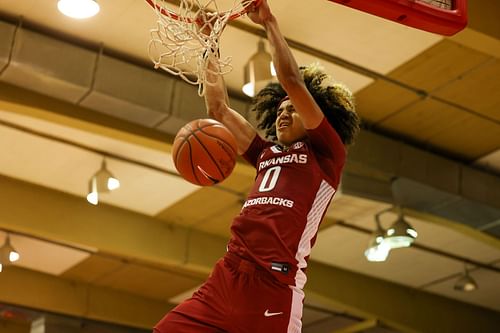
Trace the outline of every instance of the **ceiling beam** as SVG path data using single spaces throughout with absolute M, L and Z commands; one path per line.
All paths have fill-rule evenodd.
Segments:
M 183 267 L 206 275 L 210 272 L 210 268 L 226 250 L 227 240 L 202 232 L 169 224 L 157 219 L 108 205 L 91 206 L 84 198 L 71 195 L 5 177 L 0 177 L 0 210 L 2 214 L 0 220 L 0 228 L 84 249 L 92 248 L 106 254 L 115 255 L 128 259 L 161 264 L 173 267 Z
M 356 315 L 367 318 L 377 318 L 380 322 L 405 332 L 452 332 L 456 333 L 479 332 L 494 332 L 500 325 L 500 313 L 492 310 L 461 302 L 445 297 L 353 272 L 311 261 L 308 268 L 308 277 L 307 292 L 313 293 L 316 299 L 328 304 L 346 309 Z
M 65 279 L 59 277 L 13 266 L 8 266 L 0 275 L 0 302 L 15 305 L 76 317 L 140 328 L 149 329 L 164 316 L 166 312 L 173 308 L 171 304 L 119 291 Z
M 225 253 L 227 239 L 179 226 L 166 224 L 156 219 L 107 205 L 91 206 L 82 198 L 0 176 L 0 209 L 1 213 L 0 228 L 86 249 L 90 248 L 139 263 L 190 270 L 194 273 L 207 274 L 217 259 Z M 499 313 L 429 293 L 311 261 L 308 271 L 309 277 L 306 293 L 312 292 L 331 302 L 336 302 L 355 314 L 360 314 L 366 318 L 379 318 L 382 322 L 409 332 L 420 331 L 447 331 L 445 325 L 454 326 L 453 332 L 470 332 L 473 322 L 476 328 L 491 332 L 493 324 L 499 325 Z M 3 301 L 30 306 L 24 301 L 16 301 L 17 292 L 4 293 L 0 288 L 0 295 L 10 295 Z M 24 285 L 20 276 L 15 284 Z M 0 281 L 0 286 L 8 289 L 7 284 Z M 70 299 L 68 308 L 75 306 Z

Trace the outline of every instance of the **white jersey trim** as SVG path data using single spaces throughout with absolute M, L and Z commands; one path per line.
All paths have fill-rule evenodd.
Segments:
M 287 330 L 287 333 L 302 333 L 302 324 L 303 306 L 304 294 L 303 290 L 294 286 L 289 286 L 292 291 L 292 301 L 290 314 L 290 318 Z
M 307 263 L 305 258 L 309 256 L 311 252 L 311 242 L 317 233 L 323 215 L 335 192 L 335 190 L 329 183 L 324 180 L 322 180 L 311 208 L 307 216 L 307 220 L 306 225 L 300 239 L 296 255 L 297 265 L 298 269 L 295 278 L 295 286 L 301 289 L 303 289 L 307 280 L 305 273 L 301 270 L 307 267 Z

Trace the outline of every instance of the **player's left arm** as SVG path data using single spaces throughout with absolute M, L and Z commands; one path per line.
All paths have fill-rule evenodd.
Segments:
M 285 39 L 280 30 L 278 22 L 276 18 L 271 12 L 267 0 L 263 0 L 259 6 L 254 8 L 248 15 L 252 21 L 263 26 L 266 32 L 271 48 L 272 56 L 278 79 L 281 85 L 287 93 L 296 111 L 300 114 L 303 124 L 306 129 L 313 129 L 318 127 L 324 117 L 323 113 L 308 90 L 299 71 L 299 68 L 293 55 Z

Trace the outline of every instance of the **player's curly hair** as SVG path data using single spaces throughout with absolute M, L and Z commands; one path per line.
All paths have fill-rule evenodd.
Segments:
M 300 67 L 300 71 L 302 75 L 307 88 L 331 125 L 336 131 L 345 145 L 349 145 L 353 143 L 360 127 L 360 119 L 355 111 L 354 100 L 353 95 L 347 87 L 340 83 L 336 82 L 317 64 L 313 64 L 305 67 Z M 288 95 L 286 93 L 279 83 L 270 83 L 264 88 L 254 97 L 251 110 L 256 112 L 256 118 L 258 122 L 258 128 L 265 131 L 265 137 L 273 141 L 277 140 L 275 124 L 277 116 L 277 110 L 282 99 Z

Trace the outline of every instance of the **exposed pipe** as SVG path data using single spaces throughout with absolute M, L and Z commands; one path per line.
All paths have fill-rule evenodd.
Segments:
M 94 89 L 98 67 L 102 57 L 104 49 L 104 44 L 100 43 L 99 51 L 97 52 L 93 70 L 92 75 L 91 83 L 90 84 L 88 91 L 84 93 L 76 103 L 76 105 L 80 105 L 86 97 L 87 97 L 91 94 Z
M 13 34 L 9 52 L 9 54 L 7 62 L 0 70 L 0 78 L 3 73 L 9 66 L 11 62 L 16 41 L 18 32 L 21 28 L 23 23 L 23 18 L 21 15 L 20 17 L 17 24 Z

